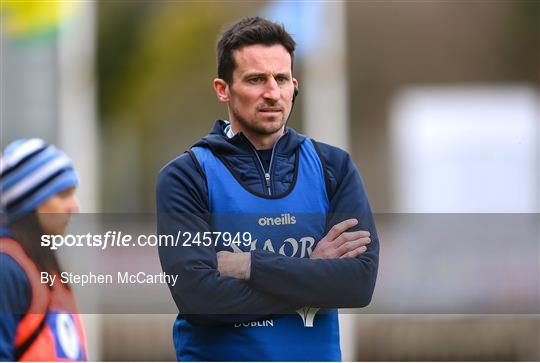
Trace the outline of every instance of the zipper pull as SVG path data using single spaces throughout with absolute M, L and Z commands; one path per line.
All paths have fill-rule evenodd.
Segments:
M 266 187 L 267 187 L 269 191 L 271 190 L 270 175 L 267 171 L 265 174 Z

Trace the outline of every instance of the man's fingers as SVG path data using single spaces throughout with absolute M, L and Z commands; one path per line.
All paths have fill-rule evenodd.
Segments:
M 344 232 L 358 224 L 358 220 L 356 219 L 347 219 L 333 226 L 327 234 L 326 237 L 327 240 L 332 241 L 338 237 Z
M 220 258 L 225 258 L 229 256 L 229 254 L 233 254 L 231 252 L 227 251 L 220 251 L 216 253 L 217 257 Z
M 218 265 L 229 259 L 233 253 L 228 251 L 220 251 L 216 253 L 217 257 Z
M 334 240 L 335 247 L 338 247 L 347 242 L 357 240 L 363 238 L 369 238 L 371 234 L 367 231 L 355 231 L 353 232 L 344 232 Z
M 341 258 L 354 258 L 367 251 L 367 247 L 366 246 L 362 246 L 358 248 L 349 252 L 348 252 L 340 257 Z
M 344 243 L 337 249 L 337 255 L 341 257 L 341 256 L 346 254 L 363 246 L 364 246 L 368 245 L 371 241 L 371 239 L 367 237 L 363 237 L 365 238 L 362 238 Z

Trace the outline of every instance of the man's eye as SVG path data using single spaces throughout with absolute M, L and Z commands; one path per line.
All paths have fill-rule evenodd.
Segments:
M 264 82 L 264 78 L 262 77 L 256 77 L 249 79 L 249 82 L 255 84 L 259 83 Z
M 286 83 L 288 80 L 288 78 L 286 77 L 277 77 L 276 80 L 278 83 Z

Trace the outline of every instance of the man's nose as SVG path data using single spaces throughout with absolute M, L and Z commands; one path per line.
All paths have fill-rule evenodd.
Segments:
M 268 82 L 266 82 L 265 89 L 265 91 L 263 97 L 268 100 L 277 101 L 280 99 L 281 95 L 281 90 L 278 84 L 274 78 L 269 78 Z

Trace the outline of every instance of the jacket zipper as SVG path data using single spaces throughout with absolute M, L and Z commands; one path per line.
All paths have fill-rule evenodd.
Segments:
M 267 173 L 265 173 L 265 178 L 267 187 L 269 191 L 269 195 L 273 195 L 271 193 L 271 174 L 275 149 L 277 145 L 281 138 L 284 134 L 280 136 L 272 148 L 271 156 L 269 165 L 269 169 Z
M 277 145 L 280 140 L 285 134 L 281 135 L 272 148 L 271 158 L 270 161 L 269 168 L 268 172 L 265 171 L 264 166 L 257 152 L 257 151 L 250 141 L 242 134 L 242 136 L 247 142 L 250 147 L 251 147 L 252 151 L 255 155 L 261 169 L 264 175 L 264 185 L 267 189 L 268 193 L 268 195 L 272 195 L 271 184 L 271 172 L 272 168 L 275 149 Z

